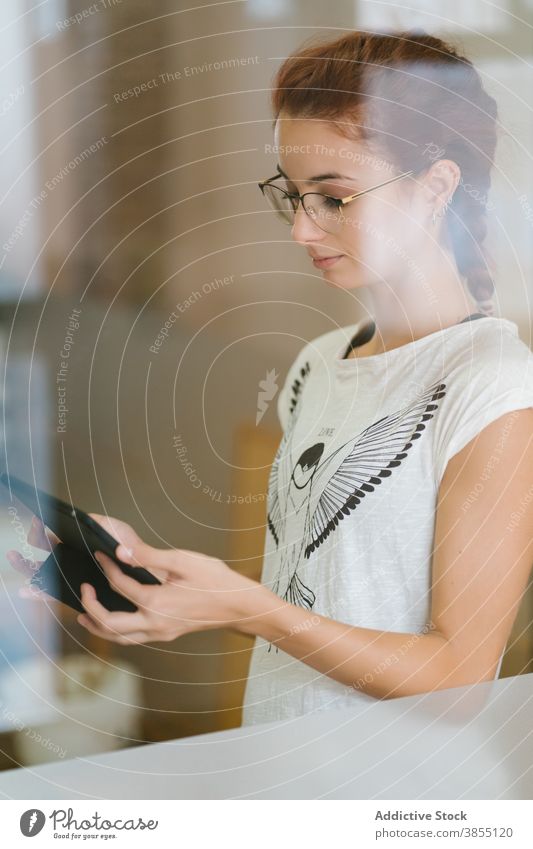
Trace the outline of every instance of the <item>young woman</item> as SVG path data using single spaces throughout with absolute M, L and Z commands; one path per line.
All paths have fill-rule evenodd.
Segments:
M 185 550 L 159 550 L 147 545 L 124 522 L 93 514 L 122 544 L 117 554 L 126 562 L 150 568 L 164 584 L 147 588 L 128 578 L 106 556 L 99 557 L 113 587 L 138 604 L 138 613 L 109 613 L 99 603 L 91 586 L 83 586 L 81 623 L 93 633 L 120 643 L 170 640 L 188 632 L 225 626 L 256 636 L 245 697 L 243 724 L 293 717 L 309 712 L 490 680 L 497 676 L 507 641 L 528 580 L 533 557 L 533 354 L 519 338 L 516 323 L 492 315 L 493 281 L 483 250 L 491 170 L 496 145 L 497 109 L 471 63 L 439 39 L 420 33 L 373 34 L 354 31 L 332 41 L 308 45 L 285 60 L 277 74 L 273 94 L 278 173 L 260 184 L 261 191 L 329 285 L 369 299 L 368 315 L 354 324 L 329 331 L 304 346 L 291 366 L 277 403 L 284 434 L 270 475 L 264 567 L 260 584 L 243 577 L 218 559 Z M 34 544 L 49 545 L 37 521 L 31 533 Z M 12 564 L 26 572 L 30 566 L 15 553 Z

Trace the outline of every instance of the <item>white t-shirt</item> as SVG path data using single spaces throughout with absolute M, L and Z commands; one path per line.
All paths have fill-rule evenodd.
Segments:
M 285 600 L 309 609 L 310 626 L 314 613 L 355 626 L 410 634 L 426 631 L 430 618 L 431 561 L 438 490 L 447 462 L 489 423 L 508 412 L 533 406 L 533 353 L 519 338 L 517 325 L 509 319 L 485 316 L 448 327 L 386 352 L 359 358 L 343 358 L 351 340 L 368 320 L 325 333 L 304 346 L 292 364 L 278 399 L 278 414 L 284 433 L 270 473 L 264 558 L 261 582 Z M 242 725 L 279 720 L 326 709 L 376 702 L 374 696 L 334 680 L 261 638 L 256 636 L 245 691 Z

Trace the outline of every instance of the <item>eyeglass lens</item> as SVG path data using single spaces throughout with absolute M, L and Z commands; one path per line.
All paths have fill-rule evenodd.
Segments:
M 304 209 L 311 219 L 322 229 L 333 232 L 339 228 L 343 220 L 343 215 L 336 204 L 326 196 L 318 193 L 312 193 L 303 198 Z M 264 186 L 264 195 L 271 207 L 284 222 L 293 225 L 298 203 L 298 198 L 289 197 L 275 186 L 268 184 Z

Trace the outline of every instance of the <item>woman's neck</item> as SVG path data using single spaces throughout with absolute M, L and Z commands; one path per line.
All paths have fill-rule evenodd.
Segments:
M 435 256 L 419 259 L 418 266 L 423 274 L 407 277 L 402 274 L 394 281 L 385 286 L 380 284 L 369 287 L 369 294 L 372 302 L 368 310 L 375 324 L 375 332 L 369 343 L 368 354 L 381 353 L 409 343 L 430 334 L 459 323 L 468 316 L 479 312 L 479 308 L 463 282 L 452 258 L 448 257 L 448 261 L 441 255 L 439 263 Z
M 369 318 L 369 322 L 363 327 L 352 341 L 351 346 L 345 354 L 344 359 L 353 358 L 361 358 L 384 352 L 383 350 L 379 350 L 376 342 L 375 323 Z M 485 317 L 484 313 L 476 311 L 461 319 L 458 323 L 463 323 Z

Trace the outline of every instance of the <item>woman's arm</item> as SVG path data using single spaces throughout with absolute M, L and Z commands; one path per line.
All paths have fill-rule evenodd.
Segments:
M 137 538 L 130 557 L 119 549 L 126 562 L 151 568 L 165 583 L 160 587 L 145 587 L 128 577 L 104 554 L 100 559 L 113 587 L 139 605 L 139 613 L 110 613 L 96 600 L 93 588 L 84 584 L 82 600 L 87 613 L 78 620 L 95 634 L 122 643 L 169 640 L 188 632 L 224 626 L 272 641 L 289 654 L 335 680 L 379 698 L 390 698 L 493 679 L 527 584 L 533 557 L 533 409 L 514 411 L 490 424 L 449 461 L 439 489 L 433 551 L 431 614 L 424 633 L 414 634 L 375 630 L 341 623 L 283 601 L 266 587 L 240 575 L 221 561 L 191 551 L 154 549 Z M 94 515 L 103 524 L 111 520 Z
M 412 634 L 368 629 L 339 623 L 278 599 L 273 593 L 257 591 L 250 621 L 241 623 L 240 629 L 276 643 L 284 651 L 338 681 L 379 698 L 390 698 L 493 679 L 526 586 L 533 561 L 533 408 L 513 412 L 494 421 L 449 461 L 439 491 L 434 542 L 431 616 L 424 633 Z

